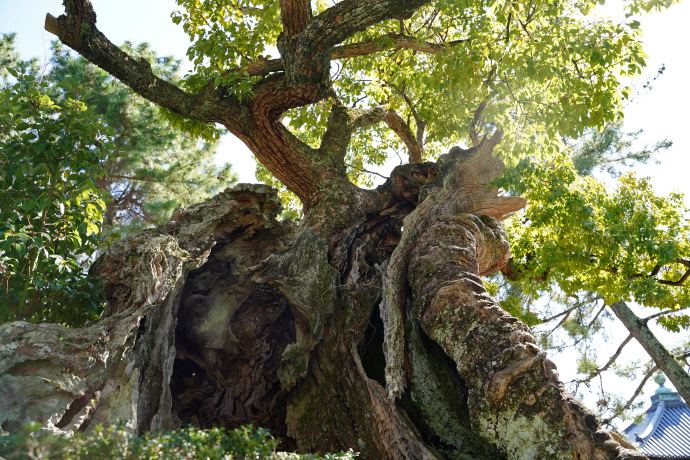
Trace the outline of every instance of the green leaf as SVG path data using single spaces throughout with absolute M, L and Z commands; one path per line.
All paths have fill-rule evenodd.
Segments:
M 80 84 L 79 83 L 76 79 L 72 77 L 69 77 L 59 82 L 56 86 L 60 88 L 67 89 L 71 89 L 76 87 Z

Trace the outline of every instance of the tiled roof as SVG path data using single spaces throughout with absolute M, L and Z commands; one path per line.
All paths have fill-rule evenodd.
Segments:
M 646 414 L 644 421 L 636 425 L 631 425 L 623 431 L 626 437 L 633 443 L 637 444 L 640 451 L 653 458 L 657 457 L 679 459 L 690 459 L 690 410 L 687 405 L 678 394 L 667 389 L 662 386 L 664 391 L 658 392 L 652 398 L 652 405 Z

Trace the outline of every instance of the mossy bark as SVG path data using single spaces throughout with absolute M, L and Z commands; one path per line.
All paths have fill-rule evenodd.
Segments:
M 365 458 L 453 459 L 484 458 L 644 458 L 619 446 L 597 423 L 593 415 L 565 393 L 552 363 L 539 350 L 527 327 L 504 312 L 486 292 L 479 276 L 499 269 L 508 258 L 508 243 L 497 219 L 524 203 L 516 198 L 501 198 L 486 185 L 503 165 L 490 154 L 496 139 L 470 151 L 454 150 L 438 162 L 398 167 L 388 183 L 376 190 L 342 195 L 313 208 L 301 226 L 275 220 L 280 207 L 275 191 L 263 186 L 239 185 L 202 204 L 176 210 L 171 221 L 160 228 L 144 231 L 115 244 L 93 267 L 103 278 L 108 307 L 98 322 L 78 330 L 47 324 L 10 323 L 0 326 L 0 397 L 6 410 L 0 412 L 0 423 L 5 431 L 15 431 L 27 420 L 38 420 L 56 430 L 85 430 L 124 419 L 132 433 L 187 425 L 236 427 L 248 423 L 269 428 L 282 439 L 282 449 L 314 452 L 354 449 Z
M 553 366 L 537 348 L 527 327 L 504 312 L 486 292 L 479 276 L 500 269 L 509 256 L 505 237 L 497 221 L 525 204 L 520 197 L 503 197 L 487 186 L 504 166 L 491 152 L 502 136 L 499 132 L 466 151 L 455 147 L 437 162 L 396 167 L 387 183 L 375 190 L 359 189 L 347 179 L 344 157 L 355 129 L 386 119 L 406 139 L 412 135 L 381 106 L 360 110 L 341 106 L 333 95 L 329 60 L 350 46 L 343 42 L 381 21 L 407 18 L 430 0 L 344 0 L 315 16 L 306 0 L 279 1 L 284 28 L 276 44 L 281 56 L 279 68 L 250 63 L 252 75 L 262 75 L 242 100 L 230 88 L 210 83 L 192 95 L 157 77 L 145 60 L 136 60 L 108 41 L 96 26 L 96 15 L 89 0 L 65 0 L 67 14 L 46 19 L 46 28 L 79 53 L 124 82 L 143 97 L 189 120 L 221 124 L 243 141 L 265 167 L 303 202 L 305 215 L 299 227 L 275 219 L 280 207 L 275 192 L 264 187 L 240 185 L 202 204 L 177 210 L 168 224 L 118 242 L 94 268 L 103 278 L 108 307 L 99 321 L 80 330 L 14 322 L 0 327 L 0 402 L 9 409 L 0 413 L 2 429 L 13 430 L 31 418 L 60 429 L 85 429 L 126 419 L 132 431 L 175 428 L 184 425 L 233 427 L 248 423 L 267 427 L 283 439 L 283 448 L 321 452 L 351 448 L 369 459 L 396 458 L 635 458 L 599 428 L 593 416 L 563 391 Z M 335 101 L 319 148 L 304 144 L 280 121 L 287 111 L 329 99 Z

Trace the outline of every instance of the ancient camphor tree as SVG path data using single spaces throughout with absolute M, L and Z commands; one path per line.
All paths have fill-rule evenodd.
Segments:
M 80 330 L 49 324 L 8 323 L 0 328 L 0 397 L 5 408 L 1 426 L 10 432 L 27 419 L 41 419 L 65 431 L 126 420 L 132 432 L 185 426 L 234 426 L 249 423 L 265 426 L 284 439 L 283 448 L 304 451 L 357 450 L 366 458 L 644 458 L 614 441 L 589 411 L 565 392 L 555 370 L 524 324 L 507 314 L 487 293 L 479 277 L 503 268 L 510 258 L 506 235 L 498 221 L 525 205 L 523 198 L 503 196 L 487 185 L 503 170 L 503 160 L 557 152 L 559 139 L 614 119 L 620 109 L 619 76 L 638 72 L 643 62 L 633 20 L 627 26 L 585 19 L 592 2 L 513 3 L 407 0 L 346 0 L 330 4 L 300 0 L 242 2 L 178 1 L 186 10 L 172 16 L 194 40 L 188 54 L 196 69 L 179 87 L 156 76 L 147 60 L 128 55 L 108 41 L 96 27 L 96 14 L 88 0 L 65 0 L 66 15 L 46 18 L 46 30 L 146 98 L 164 108 L 175 125 L 191 130 L 218 122 L 242 140 L 268 172 L 303 203 L 301 224 L 276 219 L 281 206 L 277 193 L 266 186 L 237 186 L 204 203 L 176 210 L 168 223 L 117 242 L 91 269 L 102 277 L 108 305 L 100 320 Z M 378 189 L 361 189 L 363 165 L 382 162 L 388 150 L 406 146 L 411 163 L 395 168 Z M 463 140 L 469 149 L 454 147 L 435 162 L 423 162 Z M 267 46 L 276 44 L 280 59 L 267 58 Z M 650 6 L 633 1 L 631 12 Z

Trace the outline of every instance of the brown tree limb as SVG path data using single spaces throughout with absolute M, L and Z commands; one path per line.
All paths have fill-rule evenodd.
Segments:
M 333 49 L 330 59 L 335 60 L 346 59 L 374 54 L 391 49 L 408 49 L 432 55 L 444 51 L 460 44 L 469 42 L 469 40 L 457 40 L 439 44 L 419 41 L 413 37 L 392 33 L 368 41 L 338 46 Z M 245 72 L 250 76 L 262 76 L 285 70 L 283 59 L 261 59 L 243 66 L 232 69 L 222 75 Z
M 430 2 L 430 0 L 410 0 L 403 2 L 396 0 L 344 0 L 318 15 L 312 20 L 304 31 L 305 36 L 308 40 L 302 53 L 305 57 L 310 55 L 312 56 L 331 51 L 335 47 L 356 33 L 362 31 L 375 24 L 387 19 L 411 16 L 416 10 Z
M 427 121 L 422 119 L 419 115 L 414 104 L 406 92 L 406 86 L 404 82 L 401 88 L 386 80 L 386 84 L 395 89 L 405 102 L 409 108 L 411 114 L 415 121 L 416 129 L 416 143 L 420 151 L 418 162 L 421 162 L 421 158 L 424 146 L 424 135 Z M 409 116 L 406 124 L 409 126 Z M 412 151 L 410 151 L 410 157 L 413 157 Z M 409 162 L 413 162 L 411 158 Z
M 337 104 L 332 108 L 327 129 L 323 137 L 319 150 L 323 153 L 327 153 L 327 156 L 333 156 L 337 161 L 342 162 L 345 157 L 346 151 L 352 135 L 356 129 L 374 124 L 384 119 L 387 114 L 387 110 L 383 106 L 379 106 L 368 109 L 356 109 Z
M 284 32 L 288 38 L 295 36 L 305 29 L 311 17 L 311 9 L 310 0 L 280 0 L 281 17 L 283 24 Z
M 610 417 L 602 421 L 602 424 L 610 424 L 612 420 L 613 420 L 629 408 L 642 391 L 643 387 L 652 375 L 658 370 L 659 370 L 659 366 L 654 365 L 645 375 L 645 376 L 638 386 L 633 394 L 629 399 L 624 406 L 623 406 Z M 690 355 L 690 351 L 682 354 L 675 357 L 675 359 L 680 360 L 686 360 Z
M 483 99 L 474 112 L 473 119 L 470 125 L 469 136 L 473 146 L 477 146 L 479 143 L 479 136 L 477 130 L 477 126 L 486 107 L 487 103 L 487 99 Z
M 408 150 L 409 156 L 409 162 L 413 164 L 422 162 L 422 150 L 415 135 L 407 123 L 394 110 L 389 110 L 384 119 L 388 125 L 405 144 Z
M 105 70 L 126 84 L 142 97 L 189 119 L 208 122 L 220 121 L 219 116 L 229 111 L 221 107 L 214 98 L 199 94 L 188 94 L 175 85 L 154 75 L 149 62 L 145 59 L 135 59 L 110 42 L 96 27 L 96 15 L 88 0 L 65 0 L 66 14 L 56 18 L 47 13 L 45 23 L 45 29 L 54 34 L 64 43 L 93 63 Z
M 664 316 L 674 312 L 671 310 L 664 310 L 662 311 L 661 311 L 641 319 L 645 324 L 649 322 L 650 320 L 655 318 L 657 317 Z
M 438 44 L 424 41 L 420 41 L 414 37 L 402 34 L 390 33 L 369 41 L 339 46 L 333 49 L 332 59 L 343 59 L 373 54 L 390 49 L 402 48 L 411 50 L 426 54 L 434 55 L 447 50 L 457 45 L 470 42 L 470 39 L 456 40 Z
M 625 302 L 620 301 L 610 305 L 611 309 L 654 361 L 657 365 L 671 381 L 685 401 L 690 401 L 690 377 L 673 355 L 665 348 L 648 327 L 645 320 L 641 319 L 635 315 Z

